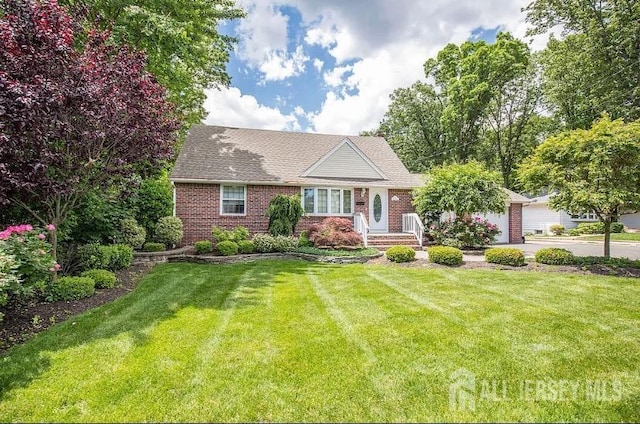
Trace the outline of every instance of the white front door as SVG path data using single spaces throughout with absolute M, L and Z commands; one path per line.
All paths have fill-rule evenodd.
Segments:
M 388 232 L 388 208 L 387 189 L 370 188 L 369 197 L 369 227 L 372 232 Z

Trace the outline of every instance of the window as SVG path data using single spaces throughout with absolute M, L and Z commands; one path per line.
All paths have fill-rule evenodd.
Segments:
M 349 215 L 353 213 L 353 193 L 351 189 L 327 188 L 303 188 L 303 207 L 306 214 L 333 215 Z
M 245 207 L 246 203 L 246 186 L 229 186 L 223 185 L 221 188 L 221 215 L 245 215 L 246 211 Z
M 599 220 L 595 212 L 588 212 L 579 215 L 577 214 L 572 214 L 571 216 L 572 220 L 577 221 L 597 221 Z

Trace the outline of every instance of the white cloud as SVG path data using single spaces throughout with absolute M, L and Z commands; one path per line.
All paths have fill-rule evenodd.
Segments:
M 276 108 L 272 108 L 259 104 L 254 96 L 247 95 L 243 95 L 238 88 L 231 87 L 227 89 L 213 90 L 207 90 L 207 98 L 204 105 L 208 113 L 205 123 L 211 125 L 215 125 L 278 130 L 300 130 L 300 126 L 295 115 L 286 115 Z
M 333 87 L 338 87 L 346 84 L 347 81 L 344 80 L 346 74 L 353 71 L 354 65 L 348 65 L 346 66 L 337 66 L 330 70 L 326 71 L 323 75 L 324 81 L 328 86 Z
M 304 54 L 303 46 L 299 45 L 294 52 L 288 52 L 288 40 L 287 27 L 289 18 L 278 9 L 277 5 L 264 2 L 244 1 L 240 5 L 248 12 L 246 18 L 241 20 L 237 28 L 237 33 L 239 40 L 237 52 L 238 57 L 243 60 L 251 67 L 260 71 L 263 75 L 263 81 L 277 81 L 301 74 L 305 69 L 305 64 L 310 58 Z
M 315 69 L 319 72 L 321 72 L 324 65 L 324 62 L 321 60 L 317 58 L 314 58 L 313 65 Z

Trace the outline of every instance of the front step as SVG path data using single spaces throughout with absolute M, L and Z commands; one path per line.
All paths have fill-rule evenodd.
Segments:
M 414 235 L 403 233 L 392 234 L 368 233 L 368 246 L 376 248 L 379 250 L 386 250 L 390 247 L 400 245 L 409 246 L 415 250 L 419 250 L 423 249 L 419 245 Z

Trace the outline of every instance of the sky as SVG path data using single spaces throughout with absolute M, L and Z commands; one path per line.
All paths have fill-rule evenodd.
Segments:
M 498 31 L 508 31 L 531 45 L 533 50 L 544 48 L 546 37 L 526 38 L 525 14 L 520 10 L 531 0 L 281 0 L 240 0 L 236 3 L 248 13 L 243 20 L 222 23 L 218 31 L 235 36 L 239 41 L 226 68 L 232 79 L 230 87 L 208 90 L 205 105 L 208 114 L 204 122 L 212 125 L 349 135 L 377 128 L 390 102 L 389 96 L 395 88 L 406 87 L 418 80 L 424 80 L 423 63 L 448 44 L 480 39 L 493 42 Z

